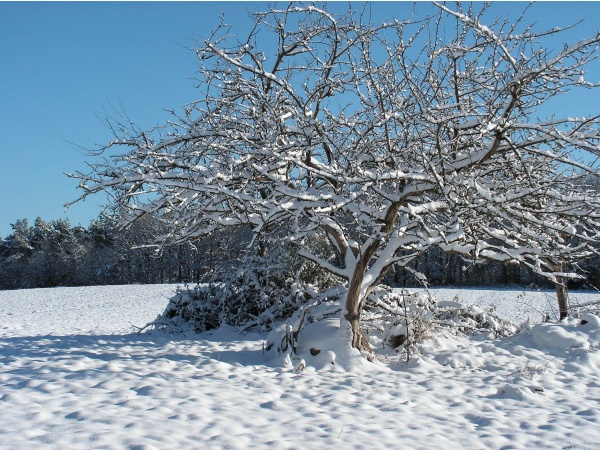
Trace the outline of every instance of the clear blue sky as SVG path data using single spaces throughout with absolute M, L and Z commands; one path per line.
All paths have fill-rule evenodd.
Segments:
M 221 13 L 225 13 L 227 21 L 243 34 L 248 28 L 247 10 L 258 11 L 268 4 L 255 2 L 172 2 L 92 3 L 0 2 L 0 200 L 0 236 L 5 237 L 11 232 L 10 224 L 23 217 L 33 221 L 38 215 L 47 220 L 69 218 L 72 224 L 86 226 L 98 215 L 105 200 L 99 196 L 74 205 L 65 214 L 63 204 L 78 197 L 77 182 L 66 177 L 63 173 L 86 169 L 85 161 L 93 161 L 92 157 L 82 154 L 72 143 L 90 148 L 110 140 L 111 134 L 98 118 L 113 107 L 125 110 L 132 120 L 146 129 L 169 118 L 164 108 L 176 109 L 195 99 L 194 77 L 197 66 L 194 53 L 182 47 L 191 43 L 190 39 L 206 36 L 215 28 Z M 536 22 L 539 29 L 568 25 L 584 18 L 583 25 L 565 35 L 567 42 L 594 35 L 599 31 L 600 2 L 538 2 L 528 13 L 529 21 Z M 559 107 L 575 111 L 580 115 L 600 112 L 600 92 L 586 92 Z M 412 3 L 379 2 L 372 5 L 373 16 L 381 19 L 402 18 L 411 9 Z M 493 6 L 497 14 L 514 16 L 525 8 L 526 2 L 502 2 Z M 590 67 L 589 81 L 600 81 L 600 62 Z M 347 7 L 347 3 L 339 3 L 331 6 L 341 11 Z

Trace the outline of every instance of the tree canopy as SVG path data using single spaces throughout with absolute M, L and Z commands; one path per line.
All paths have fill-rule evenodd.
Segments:
M 116 138 L 103 149 L 106 159 L 92 164 L 92 173 L 71 175 L 81 180 L 82 197 L 107 190 L 126 214 L 125 225 L 147 214 L 158 214 L 169 232 L 160 238 L 163 243 L 181 243 L 229 225 L 250 224 L 257 240 L 272 235 L 298 246 L 300 255 L 347 282 L 346 316 L 353 328 L 353 347 L 369 350 L 360 330 L 360 314 L 370 293 L 392 266 L 404 267 L 433 246 L 464 255 L 476 262 L 485 259 L 523 264 L 558 283 L 568 274 L 559 269 L 561 262 L 589 255 L 600 234 L 600 196 L 584 180 L 597 172 L 596 157 L 600 155 L 599 117 L 538 117 L 541 105 L 576 88 L 596 88 L 585 79 L 585 65 L 595 56 L 600 34 L 551 52 L 543 46 L 544 38 L 562 31 L 558 29 L 535 32 L 531 26 L 496 19 L 484 26 L 486 5 L 480 11 L 453 9 L 436 2 L 437 12 L 423 20 L 410 19 L 374 25 L 358 10 L 335 16 L 324 7 L 300 4 L 250 15 L 255 24 L 248 36 L 238 36 L 222 23 L 207 39 L 198 42 L 196 52 L 201 63 L 200 100 L 190 104 L 162 129 L 145 131 L 115 123 Z M 327 248 L 312 246 L 316 237 L 326 238 Z M 126 153 L 111 152 L 125 146 Z

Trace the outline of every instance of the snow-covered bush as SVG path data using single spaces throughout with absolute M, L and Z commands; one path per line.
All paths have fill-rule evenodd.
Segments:
M 341 281 L 329 273 L 319 269 L 317 265 L 298 256 L 298 246 L 284 238 L 272 236 L 265 240 L 259 240 L 256 246 L 250 249 L 241 262 L 233 260 L 222 266 L 222 270 L 215 273 L 211 282 L 180 288 L 170 301 L 166 309 L 155 323 L 155 327 L 164 328 L 174 325 L 199 332 L 211 330 L 223 324 L 236 327 L 241 330 L 253 328 L 265 331 L 271 330 L 275 322 L 290 319 L 296 311 L 301 310 L 303 306 L 320 300 L 324 297 L 320 294 Z M 314 247 L 321 245 L 317 238 L 310 245 Z M 261 253 L 267 253 L 266 256 L 257 256 Z M 265 249 L 272 249 L 268 253 Z
M 438 301 L 427 293 L 409 292 L 405 290 L 393 290 L 387 287 L 380 287 L 372 293 L 365 311 L 365 328 L 372 344 L 385 348 L 392 348 L 401 349 L 409 355 L 417 351 L 419 342 L 443 331 L 458 334 L 492 333 L 496 337 L 501 337 L 513 334 L 517 331 L 517 327 L 499 317 L 492 311 L 486 312 L 474 305 L 466 305 L 457 301 Z
M 292 279 L 278 280 L 266 272 L 255 272 L 245 269 L 237 273 L 229 283 L 225 282 L 211 283 L 183 288 L 182 287 L 170 301 L 161 319 L 170 319 L 177 323 L 186 322 L 197 332 L 207 331 L 223 325 L 228 325 L 243 328 L 258 327 L 263 330 L 269 330 L 275 321 L 284 319 L 289 316 L 302 305 L 310 301 L 316 293 L 314 289 L 302 286 Z M 250 285 L 245 283 L 251 281 Z
M 288 318 L 303 305 L 312 301 L 318 297 L 317 288 L 310 284 L 302 282 L 302 261 L 296 258 L 285 248 L 278 248 L 267 257 L 248 256 L 239 267 L 231 272 L 221 274 L 214 282 L 180 288 L 154 326 L 165 327 L 170 322 L 181 325 L 185 323 L 195 331 L 200 332 L 216 328 L 223 324 L 245 329 L 256 327 L 262 330 L 270 330 L 274 322 Z

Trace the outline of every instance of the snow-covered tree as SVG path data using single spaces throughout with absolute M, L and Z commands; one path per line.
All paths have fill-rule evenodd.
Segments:
M 557 270 L 562 261 L 586 255 L 599 237 L 600 196 L 584 187 L 578 179 L 597 170 L 593 159 L 600 154 L 598 117 L 567 118 L 558 114 L 540 120 L 540 110 L 548 101 L 573 89 L 597 87 L 585 80 L 585 65 L 594 57 L 600 34 L 552 52 L 541 45 L 545 38 L 560 33 L 560 29 L 538 32 L 518 21 L 498 20 L 484 26 L 485 5 L 480 12 L 455 10 L 436 3 L 436 13 L 424 20 L 393 21 L 374 26 L 362 11 L 336 15 L 318 7 L 299 5 L 252 15 L 255 24 L 248 36 L 237 36 L 223 23 L 196 50 L 201 66 L 198 101 L 190 104 L 161 130 L 146 131 L 114 121 L 115 139 L 102 149 L 106 159 L 93 164 L 92 174 L 76 173 L 85 196 L 107 190 L 127 216 L 125 224 L 147 214 L 159 214 L 169 230 L 160 242 L 178 244 L 229 225 L 250 224 L 256 239 L 278 232 L 300 247 L 299 255 L 347 281 L 346 317 L 353 331 L 352 347 L 370 349 L 360 329 L 360 314 L 370 293 L 393 265 L 404 267 L 433 246 L 467 256 L 475 262 L 483 259 L 521 263 L 556 282 L 569 275 Z M 312 253 L 310 242 L 326 236 L 330 249 Z

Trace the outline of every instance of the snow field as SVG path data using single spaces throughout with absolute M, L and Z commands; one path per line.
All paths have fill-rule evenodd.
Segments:
M 299 363 L 263 353 L 264 334 L 239 335 L 229 328 L 194 336 L 136 333 L 132 325 L 142 326 L 162 312 L 175 286 L 107 286 L 0 292 L 0 448 L 212 449 L 265 448 L 281 449 L 358 448 L 562 448 L 597 449 L 600 436 L 600 318 L 586 315 L 587 323 L 538 324 L 528 333 L 497 341 L 488 336 L 473 337 L 434 336 L 422 345 L 422 355 L 405 362 L 391 351 L 382 351 L 377 363 L 344 368 L 328 362 L 327 351 L 339 352 L 339 342 L 315 357 L 304 355 L 306 368 L 297 374 L 292 370 Z M 519 318 L 546 308 L 546 296 L 514 290 L 442 290 L 437 293 L 441 300 L 475 302 L 485 309 L 497 299 L 499 313 L 504 308 Z M 581 301 L 597 299 L 597 294 L 581 294 Z

